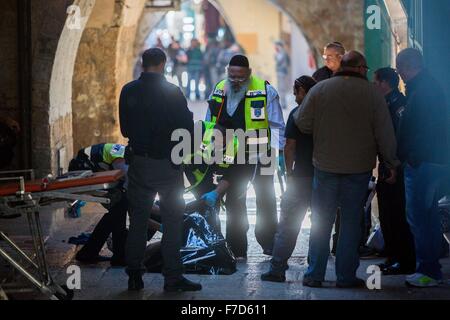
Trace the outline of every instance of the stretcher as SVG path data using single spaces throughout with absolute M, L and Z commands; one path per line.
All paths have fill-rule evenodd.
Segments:
M 34 252 L 31 256 L 19 247 L 2 229 L 0 223 L 0 255 L 10 265 L 22 275 L 45 296 L 53 300 L 68 299 L 73 298 L 73 292 L 65 287 L 55 283 L 50 274 L 46 256 L 40 218 L 40 212 L 42 208 L 47 207 L 55 203 L 81 201 L 109 204 L 111 200 L 105 197 L 106 191 L 117 186 L 124 175 L 121 170 L 96 173 L 88 171 L 72 173 L 56 179 L 35 180 L 33 171 L 25 172 L 0 172 L 0 219 L 9 219 L 8 223 L 12 223 L 16 217 L 26 216 L 30 233 L 32 239 Z M 1 178 L 2 176 L 14 174 L 15 177 Z M 28 173 L 31 178 L 27 181 L 24 174 Z

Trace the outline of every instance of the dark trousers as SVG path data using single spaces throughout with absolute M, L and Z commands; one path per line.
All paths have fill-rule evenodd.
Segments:
M 312 177 L 293 177 L 288 179 L 287 189 L 282 198 L 281 205 L 280 220 L 275 237 L 275 241 L 273 251 L 273 257 L 271 260 L 271 272 L 282 274 L 288 269 L 288 260 L 291 256 L 295 248 L 299 232 L 303 221 L 307 211 L 311 206 L 312 190 Z
M 105 243 L 109 235 L 112 233 L 113 249 L 113 260 L 123 260 L 125 257 L 125 245 L 127 236 L 126 225 L 126 220 L 128 208 L 128 201 L 126 193 L 122 193 L 120 200 L 111 207 L 108 212 L 101 219 L 96 226 L 86 245 L 80 250 L 79 254 L 84 256 L 91 257 L 97 256 Z
M 255 175 L 255 165 L 239 165 L 239 174 L 235 175 L 236 179 L 232 182 L 226 196 L 226 210 L 227 214 L 226 233 L 226 239 L 236 257 L 241 257 L 246 256 L 248 244 L 247 237 L 247 232 L 249 228 L 246 203 L 247 186 L 251 180 L 256 194 L 256 222 L 255 233 L 256 239 L 263 249 L 272 251 L 277 225 L 277 211 L 273 175 L 260 175 L 261 171 L 257 167 Z
M 169 160 L 157 160 L 133 155 L 129 161 L 129 168 L 128 173 L 129 183 L 128 196 L 130 204 L 130 224 L 126 247 L 127 272 L 144 271 L 143 261 L 147 240 L 148 221 L 156 194 L 159 194 L 161 215 L 164 231 L 161 243 L 161 247 L 163 259 L 163 274 L 166 279 L 177 278 L 181 276 L 183 272 L 180 250 L 181 246 L 183 229 L 183 213 L 185 206 L 183 196 L 184 188 L 182 171 L 173 167 Z
M 377 187 L 377 193 L 379 209 L 379 217 L 385 245 L 385 254 L 389 263 L 399 263 L 402 269 L 414 272 L 416 263 L 414 241 L 406 216 L 405 199 L 405 191 L 403 175 L 399 170 L 396 184 L 391 185 L 379 180 Z

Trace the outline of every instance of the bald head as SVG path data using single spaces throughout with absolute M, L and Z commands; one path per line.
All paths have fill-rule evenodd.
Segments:
M 341 65 L 341 69 L 344 71 L 350 71 L 357 72 L 365 76 L 367 75 L 368 68 L 366 59 L 364 55 L 357 51 L 350 51 L 344 55 L 342 59 Z
M 356 51 L 351 51 L 346 54 L 343 57 L 341 65 L 343 68 L 348 67 L 358 67 L 367 63 L 365 57 L 360 52 Z
M 408 81 L 413 78 L 424 68 L 423 56 L 422 54 L 418 49 L 408 48 L 403 50 L 398 54 L 397 59 L 397 70 L 400 75 L 404 81 Z

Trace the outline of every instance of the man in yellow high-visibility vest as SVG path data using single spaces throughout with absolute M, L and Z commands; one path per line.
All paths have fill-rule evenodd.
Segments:
M 255 233 L 257 240 L 266 255 L 271 255 L 277 224 L 277 216 L 276 199 L 273 178 L 273 173 L 261 172 L 262 163 L 257 153 L 258 160 L 252 162 L 252 151 L 254 146 L 263 147 L 273 155 L 276 150 L 283 150 L 285 141 L 284 136 L 285 124 L 278 94 L 274 87 L 267 82 L 253 75 L 247 57 L 240 55 L 236 55 L 231 59 L 227 70 L 228 78 L 218 83 L 211 96 L 206 120 L 217 123 L 229 130 L 243 130 L 246 135 L 245 143 L 239 142 L 240 151 L 245 150 L 246 154 L 244 163 L 235 162 L 227 174 L 227 179 L 230 183 L 226 197 L 227 219 L 226 238 L 233 252 L 237 258 L 245 259 L 247 255 L 247 239 L 246 234 L 249 227 L 246 209 L 246 195 L 248 182 L 253 183 L 256 193 L 257 219 Z M 250 133 L 255 133 L 251 138 L 246 136 Z

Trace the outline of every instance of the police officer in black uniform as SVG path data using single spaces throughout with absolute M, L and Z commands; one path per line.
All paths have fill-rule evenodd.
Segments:
M 414 273 L 416 263 L 414 241 L 406 218 L 405 199 L 405 189 L 402 169 L 398 171 L 397 180 L 395 184 L 388 184 L 385 181 L 389 174 L 382 161 L 380 161 L 379 172 L 379 177 L 377 187 L 377 193 L 379 209 L 379 216 L 385 244 L 385 253 L 387 257 L 386 262 L 380 265 L 383 274 L 387 275 L 410 274 Z M 381 68 L 375 72 L 375 84 L 384 95 L 389 108 L 395 131 L 397 132 L 402 114 L 405 110 L 407 103 L 405 96 L 399 90 L 399 76 L 393 68 Z
M 201 285 L 192 282 L 183 277 L 183 268 L 180 251 L 181 246 L 183 215 L 185 205 L 183 197 L 184 186 L 182 171 L 180 167 L 175 166 L 171 158 L 172 150 L 175 144 L 171 139 L 174 131 L 178 129 L 184 129 L 193 134 L 194 129 L 193 116 L 188 108 L 186 99 L 179 88 L 167 82 L 164 76 L 166 56 L 162 49 L 153 48 L 144 52 L 142 59 L 144 71 L 138 80 L 128 83 L 122 90 L 120 100 L 120 123 L 122 135 L 130 140 L 126 153 L 126 159 L 129 165 L 128 175 L 129 183 L 128 191 L 130 224 L 126 247 L 127 274 L 129 274 L 128 289 L 135 291 L 142 290 L 144 286 L 142 275 L 145 271 L 143 262 L 147 239 L 147 224 L 156 194 L 159 194 L 162 220 L 164 231 L 162 240 L 163 272 L 165 280 L 164 291 L 194 291 L 201 290 Z

